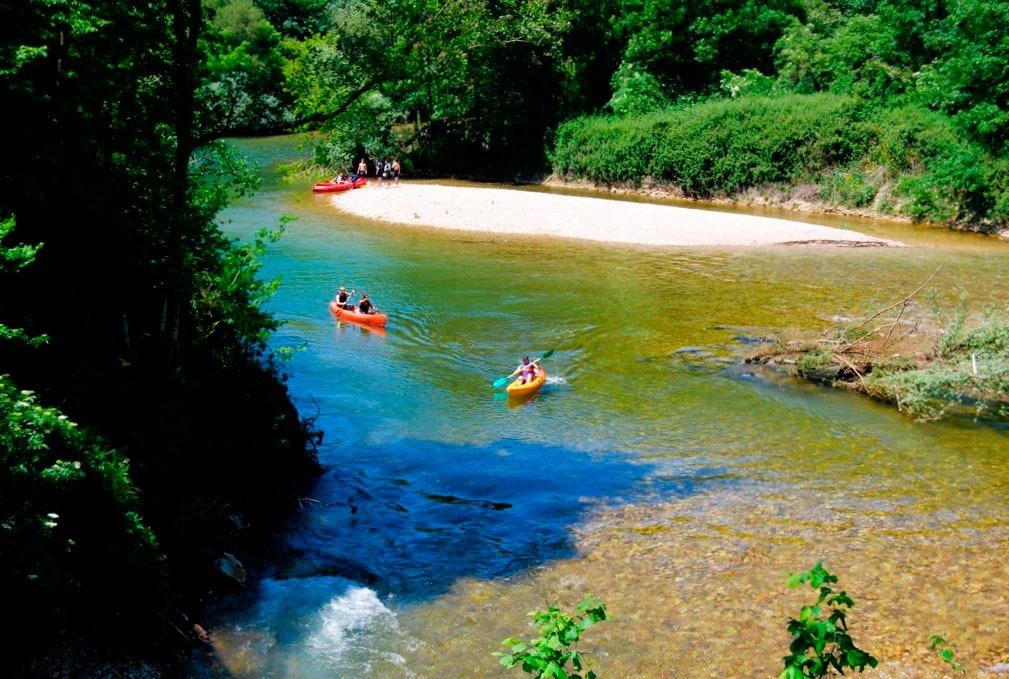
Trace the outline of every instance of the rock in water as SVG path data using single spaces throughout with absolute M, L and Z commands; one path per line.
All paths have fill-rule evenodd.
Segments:
M 223 553 L 221 557 L 216 562 L 217 569 L 223 574 L 241 585 L 245 584 L 247 576 L 246 570 L 241 562 L 233 555 L 229 553 Z

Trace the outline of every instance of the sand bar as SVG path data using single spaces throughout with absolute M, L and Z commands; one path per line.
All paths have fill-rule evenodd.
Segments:
M 403 183 L 396 187 L 380 187 L 375 185 L 333 196 L 332 201 L 337 208 L 357 216 L 402 224 L 493 233 L 573 238 L 604 242 L 653 246 L 758 246 L 807 243 L 846 246 L 897 245 L 901 244 L 850 230 L 769 217 L 587 197 L 494 188 L 459 187 L 427 183 Z

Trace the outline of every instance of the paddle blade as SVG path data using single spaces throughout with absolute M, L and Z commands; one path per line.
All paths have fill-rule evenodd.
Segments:
M 493 388 L 500 388 L 504 386 L 508 383 L 509 379 L 508 377 L 503 377 L 495 380 L 493 383 Z
M 540 356 L 538 360 L 542 361 L 543 360 L 550 357 L 551 356 L 555 353 L 553 349 L 551 349 L 546 352 Z

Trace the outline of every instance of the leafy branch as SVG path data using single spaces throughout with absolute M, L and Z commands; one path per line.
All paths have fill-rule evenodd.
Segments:
M 504 639 L 501 643 L 511 651 L 492 653 L 500 658 L 499 664 L 508 669 L 521 665 L 522 670 L 538 679 L 595 679 L 596 675 L 590 668 L 585 655 L 576 649 L 582 633 L 599 622 L 608 619 L 603 603 L 589 595 L 577 608 L 575 614 L 564 613 L 552 605 L 547 611 L 534 611 L 527 614 L 533 618 L 530 625 L 537 629 L 539 636 L 529 641 L 513 638 Z
M 965 667 L 954 659 L 954 651 L 948 644 L 947 640 L 937 634 L 930 635 L 930 649 L 935 652 L 954 671 L 964 674 L 966 673 Z
M 788 587 L 793 589 L 807 583 L 819 593 L 816 604 L 801 607 L 799 617 L 788 620 L 788 631 L 794 638 L 789 648 L 790 654 L 784 657 L 784 668 L 778 679 L 799 679 L 825 677 L 832 669 L 843 674 L 845 669 L 857 669 L 860 673 L 867 667 L 875 668 L 878 663 L 877 659 L 865 651 L 857 647 L 848 632 L 846 620 L 850 608 L 854 606 L 854 601 L 843 591 L 836 591 L 828 585 L 838 583 L 838 578 L 826 570 L 821 563 L 817 563 L 813 568 L 806 572 L 791 575 L 788 580 Z

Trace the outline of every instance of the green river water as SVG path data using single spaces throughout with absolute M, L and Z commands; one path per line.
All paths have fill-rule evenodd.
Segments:
M 757 339 L 785 326 L 815 332 L 830 325 L 832 317 L 861 314 L 916 287 L 939 265 L 937 303 L 951 308 L 963 290 L 977 307 L 1003 304 L 1009 292 L 1009 246 L 980 236 L 867 221 L 817 220 L 903 241 L 909 248 L 642 249 L 383 225 L 349 217 L 299 183 L 280 180 L 272 166 L 304 155 L 289 138 L 241 142 L 240 148 L 263 165 L 264 187 L 223 214 L 226 229 L 241 238 L 289 213 L 298 217 L 267 257 L 265 274 L 284 279 L 271 308 L 287 323 L 274 339 L 277 345 L 306 344 L 289 365 L 294 399 L 327 433 L 319 458 L 327 470 L 288 539 L 292 556 L 241 596 L 220 602 L 209 621 L 222 672 L 244 677 L 444 677 L 501 675 L 491 652 L 503 637 L 526 633 L 526 612 L 552 601 L 569 606 L 591 592 L 606 602 L 613 619 L 589 632 L 586 645 L 601 677 L 765 677 L 775 675 L 788 644 L 785 621 L 811 594 L 786 590 L 785 575 L 823 559 L 858 603 L 851 617 L 854 638 L 882 661 L 876 676 L 942 676 L 942 665 L 928 652 L 928 635 L 941 632 L 953 641 L 972 672 L 1009 660 L 1009 437 L 1003 429 L 966 422 L 916 423 L 892 409 L 857 396 L 753 373 L 739 362 Z M 550 383 L 538 397 L 519 405 L 501 399 L 489 386 L 522 356 L 553 348 Z M 326 304 L 339 284 L 366 290 L 391 317 L 386 334 L 334 322 Z

